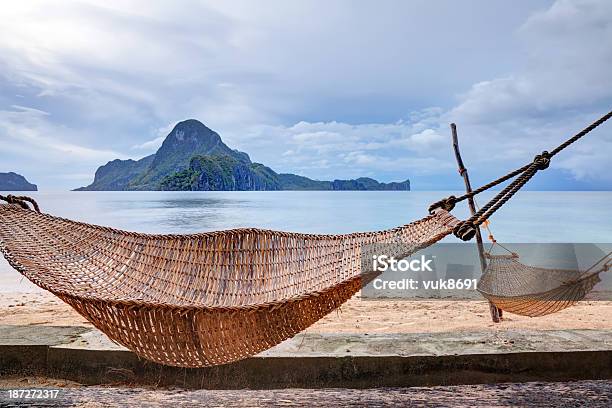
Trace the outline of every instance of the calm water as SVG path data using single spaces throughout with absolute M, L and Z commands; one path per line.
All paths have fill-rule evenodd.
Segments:
M 44 212 L 76 220 L 134 231 L 154 233 L 185 233 L 244 227 L 257 227 L 300 232 L 323 233 L 342 233 L 383 229 L 411 222 L 426 215 L 429 204 L 453 193 L 449 192 L 39 192 L 31 194 L 39 203 Z M 498 240 L 508 242 L 612 242 L 612 192 L 522 192 L 495 214 L 492 220 L 492 228 Z M 32 290 L 33 286 L 25 280 L 2 259 L 0 263 L 0 283 L 3 291 Z M 463 202 L 452 212 L 461 219 L 469 215 Z M 492 195 L 488 195 L 480 199 L 481 204 Z M 447 237 L 446 241 L 453 242 L 455 237 Z

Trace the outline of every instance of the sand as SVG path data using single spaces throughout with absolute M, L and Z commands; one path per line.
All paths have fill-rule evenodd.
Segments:
M 62 379 L 52 378 L 41 376 L 28 376 L 10 375 L 0 377 L 0 389 L 17 389 L 40 388 L 72 388 L 82 386 L 78 382 Z
M 542 405 L 543 401 L 552 402 L 551 407 L 561 404 L 587 402 L 593 406 L 609 406 L 610 382 L 554 383 L 533 383 L 400 389 L 394 390 L 304 390 L 252 391 L 247 396 L 244 391 L 193 391 L 146 389 L 126 387 L 84 387 L 73 381 L 43 377 L 17 375 L 0 377 L 0 389 L 59 388 L 63 390 L 57 400 L 44 400 L 45 406 L 73 406 L 92 408 L 149 404 L 153 406 L 192 406 L 196 403 L 223 406 L 229 403 L 245 406 L 284 405 L 302 406 L 306 404 L 329 405 L 329 401 L 337 401 L 337 406 L 379 404 L 384 401 L 390 404 L 402 404 L 418 402 L 425 404 L 439 403 L 445 406 L 493 406 Z M 487 301 L 363 300 L 357 295 L 340 308 L 308 329 L 312 333 L 387 333 L 499 331 L 518 328 L 541 330 L 566 329 L 612 329 L 612 301 L 583 301 L 572 307 L 550 316 L 530 318 L 507 314 L 503 322 L 498 324 L 491 323 Z M 66 304 L 49 293 L 40 291 L 35 293 L 0 293 L 0 325 L 64 325 L 92 326 Z
M 485 301 L 431 300 L 363 300 L 357 295 L 338 309 L 308 329 L 311 333 L 417 333 L 500 330 L 520 328 L 538 330 L 581 329 L 612 329 L 612 301 L 583 301 L 572 307 L 548 316 L 532 318 L 506 314 L 502 323 L 494 324 L 490 318 L 488 305 Z M 0 293 L 0 325 L 12 325 L 92 326 L 91 324 L 66 304 L 48 292 L 37 293 Z

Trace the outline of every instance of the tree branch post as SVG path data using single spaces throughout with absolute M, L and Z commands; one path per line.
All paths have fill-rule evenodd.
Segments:
M 451 123 L 452 143 L 454 152 L 458 167 L 458 170 L 464 181 L 466 193 L 470 193 L 472 189 L 467 170 L 463 162 L 460 152 L 457 131 L 456 123 Z M 484 247 L 480 227 L 476 227 L 476 239 L 479 255 L 482 273 L 486 271 L 487 264 L 484 253 Z M 500 322 L 503 312 L 490 302 L 489 302 L 491 317 L 494 322 Z M 476 206 L 473 197 L 468 197 L 468 205 L 472 215 L 476 214 Z

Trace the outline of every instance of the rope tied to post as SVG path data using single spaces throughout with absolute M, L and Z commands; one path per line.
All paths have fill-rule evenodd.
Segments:
M 431 215 L 439 208 L 450 211 L 454 208 L 456 204 L 511 179 L 516 178 L 477 212 L 472 215 L 469 219 L 462 221 L 455 227 L 453 232 L 455 236 L 465 241 L 471 240 L 476 234 L 477 229 L 494 213 L 500 208 L 526 184 L 538 171 L 547 169 L 550 165 L 551 159 L 557 154 L 575 142 L 612 117 L 612 110 L 550 152 L 544 151 L 534 157 L 533 161 L 501 177 L 470 192 L 464 194 L 458 197 L 454 196 L 450 196 L 434 203 L 428 208 Z
M 6 196 L 0 195 L 0 200 L 7 202 L 9 204 L 13 204 L 18 205 L 22 208 L 28 210 L 33 210 L 40 213 L 40 209 L 37 203 L 33 198 L 26 196 L 16 196 L 10 194 Z M 27 203 L 30 203 L 33 208 L 30 208 L 30 205 Z

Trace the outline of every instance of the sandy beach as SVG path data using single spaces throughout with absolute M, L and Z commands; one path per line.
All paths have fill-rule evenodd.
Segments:
M 502 330 L 519 328 L 541 330 L 572 329 L 612 329 L 612 301 L 583 301 L 569 308 L 549 316 L 532 318 L 506 314 L 502 323 L 494 324 L 490 318 L 487 301 L 431 300 L 362 300 L 357 294 L 339 309 L 310 327 L 307 331 L 315 333 L 401 333 Z M 0 300 L 0 325 L 21 325 L 88 326 L 91 324 L 62 301 L 48 292 L 26 293 L 2 293 Z

